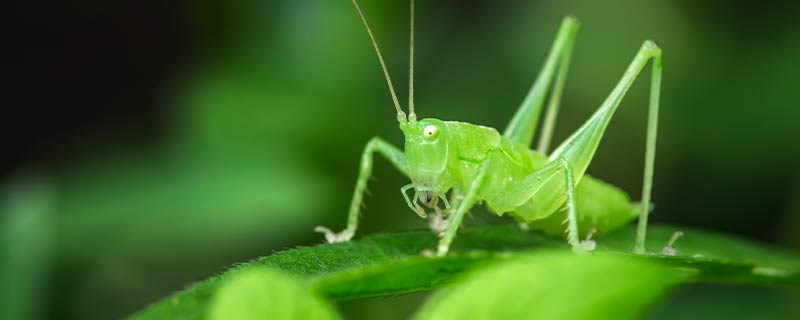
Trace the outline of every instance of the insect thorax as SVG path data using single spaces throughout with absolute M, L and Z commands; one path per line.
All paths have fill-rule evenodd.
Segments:
M 499 147 L 501 139 L 500 135 L 495 129 L 463 122 L 443 121 L 436 119 L 423 119 L 416 122 L 402 124 L 401 128 L 405 135 L 405 151 L 409 174 L 417 190 L 432 191 L 438 194 L 443 194 L 455 186 L 463 187 L 472 181 L 477 173 L 479 164 L 488 160 L 491 152 Z

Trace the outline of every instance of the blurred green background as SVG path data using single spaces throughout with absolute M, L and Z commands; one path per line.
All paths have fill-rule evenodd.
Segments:
M 0 225 L 0 319 L 101 319 L 123 317 L 187 285 L 224 270 L 228 266 L 279 250 L 322 242 L 321 235 L 310 232 L 317 224 L 343 229 L 361 150 L 370 137 L 378 135 L 400 146 L 403 140 L 369 40 L 350 1 L 80 1 L 44 4 L 17 4 L 11 6 L 6 79 L 11 83 L 4 95 Z M 800 248 L 800 144 L 800 79 L 800 24 L 800 7 L 791 1 L 417 1 L 416 103 L 419 116 L 466 121 L 503 129 L 538 73 L 561 17 L 573 13 L 581 22 L 555 138 L 560 141 L 588 117 L 610 91 L 644 39 L 655 39 L 663 49 L 665 65 L 654 194 L 654 221 L 691 225 L 732 233 L 786 247 Z M 590 169 L 592 174 L 620 186 L 638 199 L 641 182 L 648 81 L 648 75 L 634 85 L 609 129 Z M 426 223 L 407 210 L 397 189 L 408 182 L 383 161 L 378 159 L 359 234 L 422 228 Z M 380 43 L 402 101 L 407 93 L 408 2 L 360 1 Z M 680 290 L 668 301 L 669 310 L 706 310 L 763 294 L 746 288 L 694 287 Z M 396 318 L 412 313 L 422 294 L 391 299 L 343 304 L 343 312 L 351 317 L 376 318 L 390 306 Z M 717 297 L 700 305 L 695 296 L 704 293 Z M 662 308 L 653 317 L 671 318 Z M 488 216 L 476 214 L 473 223 L 480 223 Z

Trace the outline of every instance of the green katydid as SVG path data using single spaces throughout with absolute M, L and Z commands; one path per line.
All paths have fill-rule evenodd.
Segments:
M 377 55 L 395 107 L 400 128 L 406 138 L 404 151 L 376 137 L 369 141 L 362 155 L 359 174 L 350 206 L 347 227 L 337 234 L 324 227 L 317 227 L 315 231 L 324 233 L 328 242 L 350 241 L 357 228 L 360 208 L 368 179 L 371 174 L 374 153 L 381 154 L 398 170 L 411 179 L 411 183 L 401 189 L 409 207 L 423 218 L 428 214 L 422 205 L 435 210 L 431 216 L 433 230 L 441 232 L 436 255 L 446 255 L 466 212 L 475 204 L 483 203 L 490 211 L 499 215 L 508 214 L 525 227 L 556 235 L 566 231 L 568 244 L 578 251 L 592 250 L 596 244 L 590 239 L 594 231 L 610 231 L 639 218 L 633 252 L 643 253 L 650 202 L 655 152 L 662 64 L 662 52 L 653 41 L 645 41 L 617 85 L 595 113 L 576 131 L 551 152 L 547 151 L 555 121 L 578 25 L 574 17 L 564 17 L 542 69 L 520 107 L 502 134 L 493 128 L 468 123 L 427 118 L 418 120 L 413 106 L 414 1 L 411 0 L 409 90 L 409 116 L 402 110 L 377 43 L 358 2 L 352 1 L 367 31 Z M 651 59 L 652 67 L 642 198 L 640 204 L 633 203 L 625 192 L 616 187 L 586 175 L 586 171 L 597 149 L 608 123 L 631 85 Z M 550 86 L 548 109 L 537 150 L 529 149 Z M 412 200 L 406 192 L 412 188 L 416 191 Z M 438 208 L 440 199 L 446 209 Z

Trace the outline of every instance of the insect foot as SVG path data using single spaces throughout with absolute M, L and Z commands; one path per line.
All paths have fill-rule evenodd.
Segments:
M 446 230 L 449 224 L 448 221 L 439 214 L 434 214 L 430 216 L 429 221 L 429 226 L 431 230 L 435 233 L 439 234 L 441 238 L 442 233 Z
M 449 250 L 449 245 L 440 243 L 437 247 L 436 257 L 442 257 L 446 256 Z
M 677 250 L 673 247 L 675 241 L 679 238 L 685 234 L 681 231 L 677 231 L 672 234 L 666 246 L 662 249 L 661 254 L 667 256 L 674 256 L 677 254 Z
M 597 228 L 591 228 L 588 232 L 587 236 L 585 240 L 581 241 L 576 245 L 573 245 L 572 248 L 573 252 L 578 253 L 593 251 L 596 247 L 596 242 L 590 238 L 597 232 Z
M 314 232 L 323 233 L 328 243 L 348 242 L 353 236 L 355 232 L 350 229 L 346 229 L 339 233 L 336 233 L 329 229 L 323 226 L 318 226 L 314 228 Z

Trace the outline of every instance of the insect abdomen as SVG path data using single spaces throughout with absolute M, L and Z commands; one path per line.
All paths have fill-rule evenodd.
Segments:
M 554 176 L 536 193 L 526 199 L 512 200 L 514 187 L 545 164 L 548 160 L 544 155 L 504 140 L 502 144 L 502 150 L 498 150 L 493 154 L 490 179 L 480 194 L 490 210 L 500 215 L 507 213 L 519 221 L 528 223 L 530 227 L 552 234 L 563 234 L 567 224 L 562 223 L 566 217 L 566 211 L 562 211 L 565 201 L 564 180 L 561 175 Z M 637 208 L 623 190 L 585 174 L 580 180 L 576 188 L 576 204 L 579 233 L 585 234 L 590 228 L 596 228 L 599 233 L 616 229 L 628 223 L 638 215 Z
M 629 223 L 638 216 L 638 207 L 632 203 L 627 193 L 615 186 L 587 175 L 580 181 L 576 189 L 576 208 L 578 227 L 579 231 L 583 237 L 591 228 L 595 228 L 600 234 L 617 229 Z M 563 222 L 566 218 L 566 211 L 558 210 L 546 218 L 527 222 L 530 228 L 544 231 L 549 234 L 562 235 L 567 226 Z

